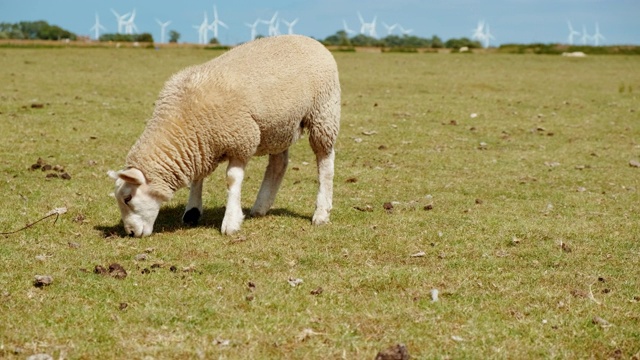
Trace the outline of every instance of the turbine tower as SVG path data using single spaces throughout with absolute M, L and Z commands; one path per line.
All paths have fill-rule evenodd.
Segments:
M 106 31 L 107 29 L 101 24 L 100 23 L 98 14 L 96 12 L 95 17 L 95 23 L 93 27 L 89 30 L 95 32 L 95 39 L 98 40 L 99 40 L 99 34 L 100 30 L 102 30 Z
M 111 11 L 115 16 L 117 20 L 118 26 L 118 28 L 117 33 L 121 33 L 123 32 L 123 28 L 126 24 L 125 18 L 129 17 L 130 13 L 127 13 L 123 15 L 118 14 L 114 9 L 111 9 Z
M 570 21 L 567 21 L 567 22 L 569 29 L 568 44 L 573 46 L 574 36 L 580 35 L 580 32 L 574 30 Z
M 296 19 L 290 22 L 286 21 L 287 20 L 282 19 L 282 22 L 287 26 L 288 30 L 288 34 L 293 34 L 293 28 L 298 21 L 299 20 L 297 17 Z
M 595 46 L 599 46 L 600 44 L 600 40 L 606 40 L 606 38 L 600 33 L 599 29 L 599 25 L 596 21 L 595 28 L 595 33 L 592 37 L 593 41 L 594 39 L 594 44 Z
M 204 13 L 204 18 L 203 22 L 199 25 L 197 25 L 191 26 L 194 28 L 198 30 L 199 38 L 198 43 L 201 44 L 206 44 L 208 39 L 207 40 L 209 27 L 208 17 L 206 11 Z
M 216 6 L 215 5 L 213 6 L 214 12 L 214 19 L 212 23 L 208 26 L 209 29 L 213 31 L 214 38 L 219 41 L 218 36 L 218 25 L 228 29 L 228 26 L 223 22 L 219 20 Z
M 162 22 L 157 19 L 155 19 L 157 23 L 161 26 L 161 43 L 165 43 L 165 38 L 166 28 L 171 22 L 172 21 Z

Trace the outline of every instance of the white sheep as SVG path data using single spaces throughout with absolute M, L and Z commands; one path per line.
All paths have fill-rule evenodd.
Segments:
M 263 216 L 271 208 L 287 167 L 289 147 L 307 130 L 311 147 L 316 156 L 319 186 L 312 224 L 328 224 L 332 201 L 335 152 L 334 148 L 339 130 L 341 97 L 337 66 L 332 54 L 316 40 L 298 35 L 284 35 L 260 39 L 241 45 L 206 63 L 184 69 L 171 77 L 161 91 L 152 116 L 141 136 L 128 153 L 125 169 L 116 172 L 110 171 L 109 176 L 115 180 L 115 196 L 120 209 L 126 233 L 138 237 L 150 235 L 162 203 L 169 200 L 177 190 L 190 185 L 190 195 L 183 218 L 184 223 L 196 224 L 202 213 L 202 193 L 203 179 L 214 171 L 221 162 L 229 161 L 226 173 L 228 196 L 221 232 L 232 235 L 239 230 L 244 217 L 241 206 L 241 186 L 246 165 L 253 155 L 269 155 L 268 165 L 256 200 L 250 212 L 251 216 Z

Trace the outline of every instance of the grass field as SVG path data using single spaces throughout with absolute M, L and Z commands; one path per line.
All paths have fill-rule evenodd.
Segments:
M 137 239 L 124 237 L 107 170 L 121 168 L 127 151 L 142 131 L 164 80 L 182 67 L 206 61 L 220 52 L 192 49 L 0 49 L 0 233 L 16 230 L 61 206 L 69 211 L 13 234 L 0 236 L 0 357 L 23 358 L 40 353 L 68 359 L 283 359 L 373 359 L 379 351 L 403 342 L 412 358 L 575 358 L 640 358 L 640 169 L 629 164 L 640 159 L 640 57 L 592 56 L 581 59 L 531 55 L 335 53 L 341 74 L 343 97 L 342 127 L 337 150 L 334 208 L 330 226 L 312 227 L 310 223 L 317 187 L 313 155 L 305 138 L 292 148 L 290 166 L 273 210 L 265 218 L 247 219 L 239 236 L 225 237 L 219 233 L 226 195 L 223 172 L 217 171 L 204 183 L 205 218 L 199 227 L 187 228 L 179 221 L 189 192 L 182 190 L 161 211 L 152 237 Z M 245 214 L 254 201 L 267 159 L 257 158 L 251 161 L 242 194 Z M 94 273 L 94 267 L 119 263 L 129 274 L 123 279 Z M 38 159 L 63 171 L 29 170 Z M 34 275 L 51 275 L 51 285 L 34 287 Z M 439 301 L 432 302 L 431 289 L 438 289 Z M 291 287 L 288 279 L 302 279 L 303 283 Z M 71 180 L 57 177 L 65 171 Z

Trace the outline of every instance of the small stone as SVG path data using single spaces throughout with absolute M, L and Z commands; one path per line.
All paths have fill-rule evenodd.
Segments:
M 420 251 L 410 255 L 410 257 L 423 257 L 427 254 L 423 251 Z
M 303 283 L 303 279 L 297 278 L 290 278 L 289 277 L 288 282 L 292 287 L 295 287 Z
M 148 254 L 146 253 L 143 253 L 136 255 L 135 258 L 136 261 L 146 261 L 148 258 Z
M 35 275 L 34 284 L 35 287 L 42 287 L 50 285 L 53 283 L 53 277 L 52 277 L 48 275 Z
M 383 204 L 383 208 L 388 211 L 393 210 L 394 207 L 392 203 L 390 202 L 386 202 Z
M 61 174 L 60 177 L 65 180 L 70 180 L 71 178 L 71 176 L 66 172 L 65 172 Z
M 128 308 L 128 303 L 124 302 L 123 302 L 119 304 L 119 308 L 120 310 L 124 310 Z
M 231 341 L 227 339 L 223 339 L 217 338 L 218 339 L 214 340 L 214 344 L 221 346 L 229 346 L 231 343 Z
M 177 273 L 177 267 L 173 265 L 171 266 L 170 267 L 170 271 L 175 273 L 176 271 Z
M 427 204 L 429 205 L 425 205 L 423 209 L 426 211 L 433 210 L 433 204 Z
M 640 161 L 634 160 L 630 160 L 629 162 L 629 166 L 637 168 L 640 168 Z
M 592 319 L 592 323 L 601 327 L 604 328 L 612 326 L 608 321 L 598 316 L 596 316 Z
M 432 289 L 430 292 L 432 300 L 432 302 L 435 302 L 439 301 L 439 291 L 436 289 Z

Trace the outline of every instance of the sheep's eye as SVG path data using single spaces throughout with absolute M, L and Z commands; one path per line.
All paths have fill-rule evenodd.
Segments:
M 129 205 L 128 204 L 131 200 L 132 199 L 132 195 L 129 195 L 125 197 L 124 200 L 125 205 Z

